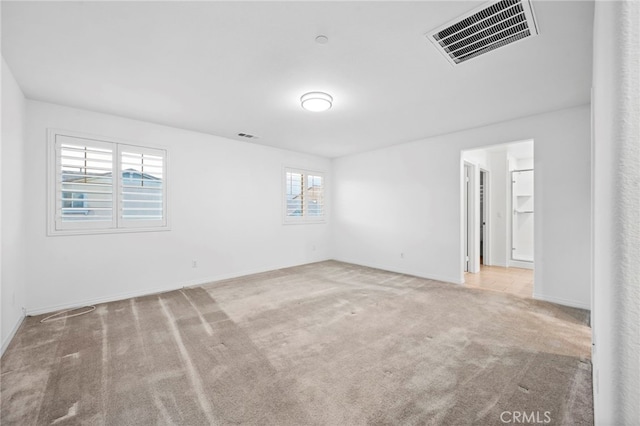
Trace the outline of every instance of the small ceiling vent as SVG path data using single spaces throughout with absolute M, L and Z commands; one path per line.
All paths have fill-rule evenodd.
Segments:
M 456 65 L 514 42 L 537 35 L 538 31 L 532 7 L 531 0 L 504 0 L 497 2 L 492 2 L 472 11 L 458 19 L 430 32 L 426 36 L 445 56 L 451 64 Z
M 238 133 L 237 135 L 244 138 L 251 139 L 258 139 L 258 136 L 253 135 L 245 133 Z

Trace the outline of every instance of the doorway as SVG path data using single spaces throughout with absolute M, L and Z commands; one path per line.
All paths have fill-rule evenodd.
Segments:
M 461 205 L 462 209 L 461 226 L 463 244 L 461 269 L 470 274 L 481 272 L 483 268 L 489 267 L 534 269 L 533 233 L 533 173 L 534 159 L 533 140 L 482 147 L 461 152 Z M 519 181 L 515 192 L 512 186 L 513 180 Z

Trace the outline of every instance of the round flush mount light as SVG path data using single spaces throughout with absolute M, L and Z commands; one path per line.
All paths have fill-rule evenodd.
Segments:
M 322 92 L 310 92 L 303 95 L 300 99 L 302 108 L 309 111 L 316 112 L 320 112 L 328 110 L 332 107 L 333 98 L 329 94 Z

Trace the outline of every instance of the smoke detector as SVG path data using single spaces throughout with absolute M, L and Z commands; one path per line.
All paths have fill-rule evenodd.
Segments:
M 502 0 L 484 5 L 426 34 L 427 37 L 452 65 L 456 65 L 512 43 L 538 35 L 538 31 L 531 0 Z

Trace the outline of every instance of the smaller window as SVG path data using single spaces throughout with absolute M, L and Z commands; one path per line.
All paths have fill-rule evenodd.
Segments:
M 284 176 L 285 180 L 284 208 L 285 216 L 285 223 L 321 222 L 325 219 L 324 177 L 323 173 L 286 168 Z

